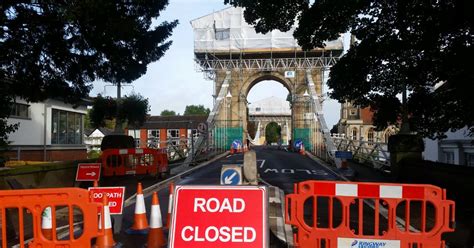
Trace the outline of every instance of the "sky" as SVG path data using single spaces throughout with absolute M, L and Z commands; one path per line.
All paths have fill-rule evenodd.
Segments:
M 138 93 L 148 99 L 151 107 L 150 115 L 158 115 L 165 109 L 174 111 L 182 114 L 187 105 L 203 105 L 211 110 L 213 106 L 213 82 L 205 79 L 203 74 L 197 70 L 193 59 L 194 55 L 193 32 L 190 21 L 227 7 L 223 4 L 224 0 L 170 0 L 169 4 L 158 19 L 157 23 L 179 19 L 179 25 L 175 28 L 171 37 L 173 43 L 171 47 L 159 61 L 149 64 L 146 74 L 129 85 L 123 87 L 122 94 Z M 281 84 L 273 81 L 266 81 L 257 84 L 249 93 L 248 101 L 252 102 L 272 96 L 286 99 L 288 92 Z M 330 129 L 339 119 L 340 104 L 333 100 L 325 100 L 323 107 L 327 124 Z M 91 95 L 95 96 L 99 94 L 110 96 L 116 96 L 116 87 L 103 82 L 95 82 Z M 327 86 L 324 91 L 327 92 Z

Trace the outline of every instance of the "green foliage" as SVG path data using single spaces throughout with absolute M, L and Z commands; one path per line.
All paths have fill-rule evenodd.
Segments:
M 145 74 L 149 63 L 156 61 L 162 57 L 171 44 L 169 38 L 178 21 L 156 23 L 156 19 L 168 4 L 168 0 L 127 1 L 105 0 L 100 1 L 78 0 L 69 1 L 2 1 L 0 5 L 0 49 L 1 53 L 0 78 L 0 106 L 9 108 L 14 97 L 20 97 L 30 102 L 42 101 L 48 98 L 60 98 L 66 102 L 74 103 L 87 96 L 92 87 L 92 82 L 99 79 L 114 83 L 129 83 Z M 0 138 L 2 143 L 6 142 L 6 134 L 12 131 L 15 127 L 6 125 L 5 121 L 0 121 Z M 8 117 L 9 112 L 0 111 L 0 120 Z
M 103 127 L 106 125 L 105 121 L 107 120 L 111 120 L 116 116 L 117 112 L 117 105 L 116 100 L 110 97 L 103 97 L 99 94 L 94 100 L 93 102 L 93 106 L 89 113 L 90 123 L 91 121 L 91 126 L 95 128 Z
M 198 115 L 205 116 L 209 115 L 210 111 L 210 109 L 208 108 L 206 108 L 202 105 L 187 105 L 186 107 L 183 115 L 185 116 L 190 115 Z
M 101 155 L 101 151 L 93 150 L 89 151 L 87 154 L 87 158 L 90 159 L 98 159 Z
M 151 110 L 147 99 L 138 94 L 132 94 L 121 99 L 119 106 L 119 110 L 117 112 L 117 100 L 110 97 L 103 98 L 100 94 L 94 99 L 93 106 L 89 113 L 89 117 L 91 122 L 91 126 L 95 128 L 109 126 L 110 122 L 119 120 L 124 121 L 133 126 L 141 126 L 145 122 L 147 113 Z
M 267 143 L 269 143 L 278 142 L 278 141 L 281 137 L 281 128 L 277 123 L 273 122 L 272 122 L 268 124 L 267 125 L 265 129 L 265 135 Z
M 441 136 L 445 131 L 467 127 L 474 133 L 474 102 L 471 97 L 474 90 L 474 64 L 471 57 L 474 53 L 473 38 L 474 2 L 469 0 L 423 1 L 409 1 L 401 0 L 387 1 L 365 0 L 351 0 L 315 1 L 311 4 L 306 0 L 225 0 L 225 3 L 246 7 L 244 14 L 246 21 L 256 25 L 257 31 L 264 33 L 274 29 L 286 31 L 298 20 L 298 25 L 293 35 L 304 49 L 311 49 L 315 47 L 324 47 L 325 41 L 338 38 L 339 34 L 350 30 L 357 40 L 348 51 L 331 70 L 328 86 L 332 89 L 331 97 L 341 102 L 351 101 L 362 107 L 369 106 L 375 111 L 374 120 L 379 129 L 399 122 L 405 109 L 409 115 L 412 129 L 425 136 Z M 410 93 L 404 109 L 397 95 L 406 90 Z M 434 85 L 444 81 L 444 86 L 434 91 Z
M 142 96 L 138 94 L 133 94 L 122 99 L 120 105 L 119 115 L 117 119 L 122 120 L 126 120 L 129 126 L 131 125 L 137 127 L 142 126 L 146 119 L 147 114 L 150 110 L 148 99 L 147 99 Z
M 160 116 L 176 116 L 176 115 L 175 111 L 169 110 L 163 110 L 160 114 Z

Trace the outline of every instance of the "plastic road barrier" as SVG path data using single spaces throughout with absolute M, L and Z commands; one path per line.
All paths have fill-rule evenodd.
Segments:
M 305 181 L 294 185 L 294 193 L 286 196 L 286 223 L 298 228 L 294 238 L 297 247 L 354 248 L 395 248 L 446 247 L 440 237 L 443 233 L 453 231 L 454 219 L 454 202 L 446 199 L 446 191 L 440 188 L 430 185 L 337 182 L 332 181 Z
M 0 207 L 2 226 L 1 235 L 1 242 L 2 248 L 11 247 L 13 240 L 8 240 L 7 233 L 7 229 L 16 228 L 12 226 L 6 226 L 3 222 L 7 217 L 7 213 L 14 215 L 13 221 L 17 221 L 18 241 L 20 247 L 40 247 L 44 248 L 51 247 L 90 247 L 92 239 L 104 234 L 98 230 L 98 208 L 103 204 L 91 202 L 89 197 L 89 193 L 86 189 L 72 188 L 55 188 L 52 189 L 10 190 L 4 190 L 0 191 Z M 68 236 L 59 238 L 60 235 L 56 229 L 61 226 L 68 226 Z M 81 233 L 75 233 L 75 224 L 82 224 Z M 46 225 L 52 232 L 46 236 L 43 229 Z M 49 221 L 44 226 L 42 222 L 46 220 Z M 45 209 L 48 217 L 44 218 Z
M 105 149 L 101 157 L 103 170 L 103 176 L 128 175 L 144 175 L 148 174 L 155 175 L 159 173 L 165 173 L 168 169 L 168 161 L 166 153 L 162 153 L 160 150 L 148 148 L 132 148 L 128 149 Z

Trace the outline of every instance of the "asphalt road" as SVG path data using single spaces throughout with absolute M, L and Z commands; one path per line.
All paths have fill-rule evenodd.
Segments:
M 257 158 L 257 165 L 259 174 L 262 179 L 273 186 L 276 186 L 282 189 L 287 193 L 292 193 L 294 183 L 313 179 L 318 180 L 337 180 L 335 175 L 324 167 L 305 156 L 299 154 L 277 149 L 276 147 L 255 147 Z M 243 164 L 243 154 L 235 154 L 216 161 L 181 178 L 177 183 L 180 185 L 219 185 L 222 166 L 228 164 Z M 124 209 L 122 226 L 120 235 L 116 236 L 116 241 L 121 242 L 124 247 L 140 247 L 146 240 L 146 236 L 140 235 L 131 235 L 125 234 L 126 230 L 131 227 L 133 220 L 134 205 Z M 164 222 L 166 222 L 169 192 L 167 188 L 158 192 L 160 201 L 161 210 Z M 122 181 L 115 179 L 114 184 L 118 185 L 122 182 L 129 186 L 127 193 L 128 195 L 133 193 L 137 179 L 127 179 Z M 146 186 L 156 181 L 156 179 L 151 179 L 143 176 L 142 183 Z M 151 199 L 149 197 L 144 199 L 148 211 L 151 204 Z

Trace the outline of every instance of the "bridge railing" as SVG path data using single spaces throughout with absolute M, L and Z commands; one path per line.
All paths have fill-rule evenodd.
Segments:
M 369 141 L 355 140 L 350 139 L 346 137 L 342 137 L 338 135 L 332 135 L 332 138 L 338 150 L 347 151 L 351 151 L 353 154 L 353 158 L 359 161 L 359 162 L 373 166 L 373 168 L 385 171 L 390 171 L 390 154 L 386 143 Z

